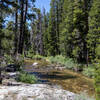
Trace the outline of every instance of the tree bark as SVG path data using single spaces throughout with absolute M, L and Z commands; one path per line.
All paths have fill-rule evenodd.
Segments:
M 2 84 L 2 80 L 1 73 L 1 68 L 0 70 L 0 84 Z
M 26 31 L 26 22 L 27 16 L 28 4 L 28 0 L 26 0 L 25 5 L 25 9 L 24 18 L 24 22 L 23 31 L 24 35 L 26 34 L 25 29 Z M 25 45 L 24 44 L 24 37 L 26 36 L 23 36 L 22 40 L 23 42 L 23 49 Z
M 18 51 L 18 9 L 16 7 L 15 20 L 15 49 L 14 54 L 17 55 Z M 16 0 L 16 5 L 18 2 L 18 0 Z
M 20 26 L 20 31 L 19 44 L 18 53 L 22 54 L 23 53 L 23 49 L 24 41 L 23 42 L 24 38 L 24 30 L 23 32 L 24 24 L 24 20 L 23 22 L 24 18 L 24 0 L 21 0 L 21 13 Z

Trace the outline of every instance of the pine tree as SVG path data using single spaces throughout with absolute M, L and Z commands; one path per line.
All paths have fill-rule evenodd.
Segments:
M 20 4 L 20 38 L 19 38 L 19 44 L 18 44 L 18 53 L 22 54 L 24 50 L 24 42 L 25 42 L 24 37 L 25 36 L 25 28 L 26 28 L 27 19 L 31 19 L 34 16 L 34 14 L 30 13 L 30 9 L 32 10 L 34 8 L 34 2 L 35 2 L 35 0 L 20 0 L 19 4 Z M 31 5 L 30 4 L 31 4 Z M 30 9 L 29 8 L 30 8 Z
M 89 14 L 89 32 L 87 37 L 88 39 L 87 43 L 88 42 L 89 53 L 90 55 L 89 54 L 90 60 L 92 59 L 93 61 L 96 57 L 97 61 L 96 59 L 97 65 L 96 63 L 97 68 L 96 66 L 95 77 L 95 84 L 96 96 L 96 100 L 99 100 L 100 98 L 100 1 L 98 0 L 94 0 Z
M 4 26 L 5 18 L 7 14 L 11 13 L 11 10 L 8 5 L 14 6 L 15 4 L 15 3 L 8 0 L 6 1 L 7 0 L 2 1 L 4 0 L 0 0 L 0 54 L 1 56 L 1 52 L 3 53 L 4 51 L 3 52 L 2 51 L 3 50 L 2 43 L 1 43 L 4 37 L 4 33 L 3 30 Z
M 18 31 L 18 9 L 19 8 L 15 7 L 15 39 L 14 44 L 15 48 L 14 53 L 17 57 L 18 49 L 18 34 L 19 36 Z M 18 4 L 18 0 L 16 0 L 16 4 Z
M 89 33 L 87 37 L 88 39 L 87 43 L 88 41 L 89 55 L 90 53 L 89 58 L 92 59 L 96 58 L 96 49 L 98 46 L 100 42 L 100 24 L 99 26 L 100 18 L 100 13 L 99 15 L 100 9 L 99 11 L 100 4 L 99 0 L 95 0 L 93 3 L 91 10 L 89 14 Z
M 61 30 L 60 28 L 61 32 L 60 37 L 60 47 L 62 54 L 66 55 L 67 56 L 71 57 L 72 53 L 72 39 L 73 25 L 73 12 L 74 8 L 73 10 L 74 5 L 73 7 L 74 1 L 72 0 L 65 0 L 63 5 L 63 9 L 62 22 L 60 25 Z
M 49 46 L 48 50 L 48 54 L 54 56 L 57 54 L 58 47 L 57 43 L 57 39 L 56 26 L 56 0 L 52 0 L 51 3 L 50 15 L 49 20 L 49 28 L 48 26 L 49 30 L 48 39 L 49 41 L 48 48 Z
M 14 25 L 13 21 L 9 21 L 7 24 L 6 28 L 4 29 L 3 30 L 3 36 L 4 36 L 2 40 L 1 39 L 2 44 L 1 42 L 2 50 L 4 50 L 4 52 L 9 54 L 12 53 L 13 55 L 13 51 L 14 43 L 13 45 L 14 37 L 14 33 L 13 35 L 14 31 Z
M 43 37 L 42 24 L 42 15 L 40 10 L 38 10 L 37 13 L 37 18 L 38 16 L 37 21 L 37 34 L 36 32 L 37 36 L 36 39 L 37 37 L 37 53 L 41 55 L 44 55 L 43 42 Z
M 77 56 L 77 60 L 82 63 L 83 61 L 83 63 L 87 63 L 88 65 L 88 56 L 87 41 L 87 36 L 89 28 L 88 26 L 88 22 L 89 14 L 88 16 L 90 6 L 90 2 L 91 4 L 90 0 L 83 0 L 79 1 L 75 0 L 74 7 L 74 29 L 73 33 L 75 38 L 74 45 L 75 45 L 73 51 L 74 56 Z
M 44 55 L 47 56 L 48 54 L 48 47 L 49 49 L 48 44 L 48 40 L 49 42 L 48 37 L 48 31 L 49 17 L 49 13 L 46 13 L 46 11 L 44 7 L 43 10 L 43 21 L 42 25 L 43 29 L 42 27 L 43 31 L 43 41 L 44 51 Z

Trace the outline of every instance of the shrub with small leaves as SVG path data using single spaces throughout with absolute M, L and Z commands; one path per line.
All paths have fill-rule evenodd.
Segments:
M 49 57 L 50 62 L 53 63 L 58 63 L 64 65 L 66 68 L 71 69 L 75 69 L 73 68 L 77 67 L 77 65 L 73 59 L 71 58 L 67 58 L 61 55 L 58 55 L 54 57 L 53 56 Z
M 14 60 L 12 56 L 7 54 L 5 54 L 4 57 L 7 64 L 11 64 L 14 63 Z
M 28 83 L 32 84 L 36 83 L 37 79 L 34 75 L 29 74 L 25 72 L 21 72 L 18 76 L 17 81 Z
M 87 68 L 87 65 L 84 69 L 83 67 L 83 73 L 82 71 L 83 75 L 84 75 L 91 78 L 94 78 L 95 68 L 93 65 L 89 65 Z
M 96 96 L 96 100 L 100 100 L 100 60 L 95 60 L 99 63 L 96 63 L 95 74 L 95 79 L 94 77 L 95 81 L 95 86 Z

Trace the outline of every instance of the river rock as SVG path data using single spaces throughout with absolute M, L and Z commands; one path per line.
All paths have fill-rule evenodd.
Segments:
M 13 72 L 17 71 L 17 66 L 14 64 L 11 64 L 7 65 L 7 66 L 5 70 L 8 72 Z
M 32 84 L 34 85 L 30 85 L 14 86 L 0 86 L 0 100 L 74 100 L 74 98 L 75 94 L 71 92 L 67 91 L 57 87 L 58 86 L 52 86 L 45 84 Z

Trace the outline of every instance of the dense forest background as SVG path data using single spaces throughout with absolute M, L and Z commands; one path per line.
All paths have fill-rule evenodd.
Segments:
M 42 12 L 41 9 L 36 8 L 34 4 L 36 0 L 0 0 L 0 55 L 2 56 L 5 54 L 17 56 L 18 54 L 22 54 L 25 56 L 29 55 L 29 54 L 33 55 L 37 55 L 38 54 L 44 56 L 51 56 L 62 55 L 66 57 L 73 58 L 78 63 L 86 64 L 87 66 L 92 63 L 97 63 L 99 64 L 100 54 L 100 1 L 98 0 L 51 0 L 51 4 L 50 2 L 51 7 L 50 12 L 46 12 L 45 8 L 44 7 Z M 100 79 L 99 75 L 100 71 L 100 64 L 96 68 L 96 79 L 97 81 L 96 86 L 99 86 L 98 82 Z M 98 94 L 100 93 L 100 92 L 97 88 Z

